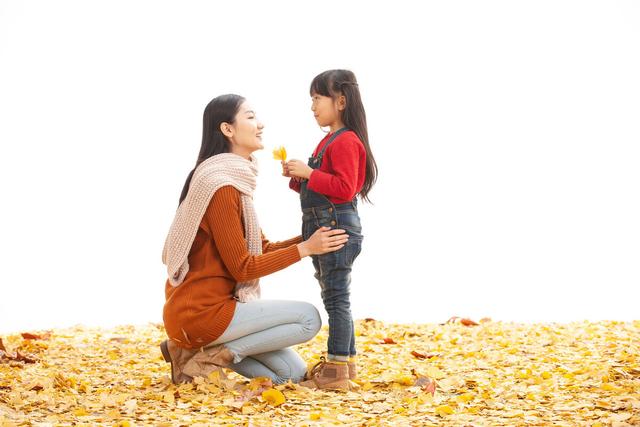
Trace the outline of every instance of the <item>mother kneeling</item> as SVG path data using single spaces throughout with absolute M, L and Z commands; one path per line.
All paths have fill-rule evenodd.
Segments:
M 172 382 L 177 383 L 191 381 L 194 376 L 205 376 L 218 367 L 227 367 L 249 378 L 264 376 L 277 383 L 301 380 L 306 372 L 306 364 L 290 346 L 307 341 L 315 336 L 322 323 L 314 305 L 305 302 L 260 300 L 259 278 L 283 269 L 310 255 L 318 255 L 338 250 L 345 244 L 347 238 L 343 230 L 320 229 L 305 242 L 300 236 L 281 242 L 268 242 L 262 233 L 252 201 L 258 169 L 253 152 L 262 148 L 261 135 L 264 127 L 247 101 L 238 95 L 222 95 L 212 100 L 204 110 L 202 143 L 196 166 L 187 179 L 182 192 L 178 209 L 165 243 L 162 260 L 167 266 L 169 277 L 165 286 L 166 301 L 163 312 L 164 325 L 169 339 L 160 344 L 165 361 L 171 363 Z

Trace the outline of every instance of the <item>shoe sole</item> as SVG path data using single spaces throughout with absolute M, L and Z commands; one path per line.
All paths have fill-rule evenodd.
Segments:
M 313 380 L 308 380 L 300 383 L 301 386 L 314 389 L 321 390 L 338 390 L 349 391 L 354 389 L 349 380 L 343 380 L 330 383 L 323 384 L 322 386 L 317 385 Z M 302 384 L 307 383 L 309 384 Z

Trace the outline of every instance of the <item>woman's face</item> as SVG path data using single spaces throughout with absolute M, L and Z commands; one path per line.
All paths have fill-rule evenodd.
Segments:
M 323 127 L 327 126 L 331 126 L 340 121 L 341 111 L 344 108 L 341 102 L 344 97 L 340 97 L 336 100 L 328 96 L 319 95 L 319 94 L 313 92 L 311 97 L 312 101 L 311 109 L 319 126 Z
M 248 158 L 253 152 L 264 148 L 262 141 L 262 131 L 264 127 L 263 123 L 257 119 L 255 112 L 249 103 L 246 101 L 242 103 L 236 116 L 233 124 L 224 123 L 220 126 L 223 132 L 231 142 L 231 152 Z

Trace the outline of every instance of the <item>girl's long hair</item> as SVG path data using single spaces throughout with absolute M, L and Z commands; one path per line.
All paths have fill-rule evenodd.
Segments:
M 341 95 L 345 95 L 346 105 L 341 117 L 344 124 L 347 128 L 355 132 L 363 143 L 366 151 L 366 168 L 364 184 L 359 194 L 362 200 L 370 202 L 368 195 L 377 179 L 378 171 L 377 165 L 370 147 L 369 143 L 365 109 L 363 105 L 357 81 L 354 73 L 348 70 L 335 69 L 326 71 L 316 76 L 313 80 L 310 86 L 310 95 L 317 94 L 335 99 Z
M 236 116 L 242 103 L 246 100 L 244 97 L 233 94 L 225 94 L 217 97 L 210 101 L 204 110 L 203 119 L 203 130 L 201 148 L 195 166 L 188 176 L 185 183 L 180 196 L 179 203 L 180 205 L 187 195 L 192 177 L 196 169 L 202 162 L 215 155 L 223 153 L 228 153 L 230 150 L 230 142 L 221 131 L 220 126 L 223 122 L 233 124 Z

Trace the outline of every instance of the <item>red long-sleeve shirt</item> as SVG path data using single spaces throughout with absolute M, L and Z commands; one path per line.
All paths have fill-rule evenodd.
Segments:
M 363 144 L 355 132 L 348 130 L 338 135 L 325 151 L 320 168 L 313 170 L 307 184 L 308 189 L 327 196 L 330 201 L 335 204 L 350 202 L 361 190 L 364 182 L 366 169 L 366 152 Z M 328 133 L 320 142 L 314 151 L 313 156 L 317 155 L 332 133 Z M 300 191 L 300 183 L 292 178 L 289 184 L 290 188 L 298 192 Z

